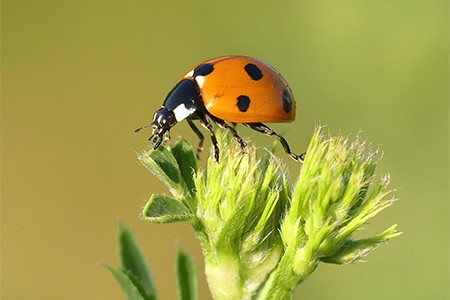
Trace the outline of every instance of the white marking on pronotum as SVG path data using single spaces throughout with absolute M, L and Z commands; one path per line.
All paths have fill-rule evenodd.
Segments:
M 189 72 L 184 76 L 185 78 L 192 77 L 194 73 L 194 70 L 193 70 Z
M 204 76 L 197 76 L 196 75 L 195 80 L 200 88 L 202 88 L 203 85 L 205 80 Z
M 173 108 L 173 112 L 177 121 L 178 122 L 179 122 L 185 119 L 191 115 L 195 112 L 195 108 L 187 109 L 185 105 L 186 104 L 179 104 L 174 110 Z

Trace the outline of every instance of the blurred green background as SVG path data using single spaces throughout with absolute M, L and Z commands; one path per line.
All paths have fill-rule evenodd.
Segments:
M 399 202 L 366 225 L 370 233 L 397 222 L 404 235 L 379 248 L 362 263 L 347 266 L 321 265 L 313 275 L 296 290 L 295 299 L 449 299 L 449 143 L 448 1 L 149 1 L 36 1 L 2 0 L 1 64 L 1 152 L 2 156 L 1 243 L 1 299 L 124 299 L 122 291 L 111 275 L 96 262 L 105 262 L 117 267 L 116 232 L 119 219 L 132 227 L 148 258 L 161 299 L 175 299 L 174 264 L 177 244 L 194 253 L 200 276 L 201 299 L 210 298 L 202 271 L 202 255 L 189 224 L 158 225 L 143 223 L 138 215 L 151 193 L 168 193 L 167 188 L 137 163 L 136 152 L 149 147 L 146 141 L 150 131 L 135 135 L 132 130 L 148 122 L 178 78 L 191 67 L 209 58 L 230 54 L 244 54 L 259 58 L 274 66 L 290 83 L 298 101 L 297 119 L 294 123 L 272 126 L 284 134 L 298 153 L 305 149 L 314 126 L 320 122 L 334 132 L 353 134 L 363 130 L 362 136 L 384 151 L 384 158 L 378 170 L 379 175 L 390 172 Z M 196 145 L 197 139 L 185 122 L 174 127 L 172 137 L 182 135 Z M 242 135 L 253 138 L 261 146 L 270 146 L 273 140 L 240 127 Z M 281 152 L 294 177 L 300 167 Z

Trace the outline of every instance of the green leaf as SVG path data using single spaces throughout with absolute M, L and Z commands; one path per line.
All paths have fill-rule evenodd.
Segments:
M 150 298 L 143 295 L 139 289 L 135 284 L 128 274 L 119 269 L 115 269 L 105 264 L 101 264 L 110 271 L 114 276 L 121 286 L 123 290 L 126 295 L 128 300 L 139 300 L 156 299 L 156 297 Z
M 146 299 L 156 299 L 156 293 L 147 264 L 143 255 L 136 242 L 131 230 L 120 223 L 118 240 L 119 244 L 119 252 L 121 263 L 121 268 L 127 275 L 129 280 L 133 281 L 136 288 L 142 287 Z
M 178 141 L 171 147 L 171 151 L 178 164 L 180 171 L 186 185 L 191 196 L 194 197 L 195 193 L 195 187 L 194 182 L 193 175 L 197 170 L 198 168 L 196 156 L 194 152 L 192 146 L 185 140 L 183 139 Z
M 194 216 L 187 207 L 180 202 L 173 198 L 168 196 L 163 195 L 159 195 L 153 194 L 150 198 L 143 210 L 143 215 L 145 219 L 150 222 L 157 223 L 169 223 L 188 220 Z
M 177 278 L 178 298 L 182 300 L 194 300 L 198 299 L 198 290 L 196 272 L 195 265 L 192 256 L 187 252 L 185 252 L 178 248 L 177 255 L 176 268 Z
M 179 197 L 189 193 L 187 190 L 186 184 L 180 171 L 177 161 L 169 150 L 163 146 L 161 146 L 155 150 L 151 150 L 147 153 L 142 154 L 138 157 L 140 162 L 163 182 L 167 185 L 171 192 L 175 197 Z
M 402 234 L 396 230 L 397 225 L 393 225 L 387 229 L 383 232 L 375 236 L 369 238 L 357 240 L 347 240 L 337 253 L 331 256 L 321 258 L 321 261 L 328 263 L 339 264 L 339 265 L 351 263 L 362 259 L 370 253 L 373 249 L 377 248 L 380 244 L 388 241 Z

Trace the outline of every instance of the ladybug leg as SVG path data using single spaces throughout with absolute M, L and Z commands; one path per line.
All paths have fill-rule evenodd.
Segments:
M 152 141 L 153 145 L 153 149 L 157 149 L 161 144 L 163 141 L 163 137 L 166 133 L 169 130 L 164 130 L 161 132 L 157 133 L 153 133 L 148 140 L 148 141 Z
M 199 159 L 199 156 L 203 149 L 204 137 L 202 133 L 200 131 L 191 120 L 187 119 L 188 123 L 191 128 L 195 133 L 198 137 L 200 141 L 199 142 L 197 149 L 196 154 L 197 159 Z
M 297 155 L 291 152 L 290 148 L 286 140 L 280 135 L 264 124 L 262 123 L 244 123 L 244 125 L 254 130 L 269 136 L 274 136 L 278 138 L 284 149 L 287 154 L 295 160 L 301 162 L 305 161 L 304 160 L 304 153 L 300 155 Z
M 239 143 L 243 152 L 245 151 L 246 144 L 243 140 L 238 134 L 237 130 L 235 128 L 236 123 L 234 123 L 233 122 L 234 126 L 229 126 L 224 120 L 217 118 L 213 117 L 212 120 L 220 127 L 228 130 L 232 132 L 232 133 L 235 138 Z
M 202 126 L 207 129 L 210 133 L 211 138 L 214 149 L 214 157 L 216 162 L 220 161 L 219 160 L 219 151 L 218 144 L 214 131 L 213 127 L 209 120 L 208 120 L 204 114 L 198 114 L 198 117 Z

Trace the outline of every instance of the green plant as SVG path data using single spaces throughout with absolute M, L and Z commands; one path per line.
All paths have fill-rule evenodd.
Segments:
M 217 135 L 222 159 L 217 163 L 212 157 L 207 160 L 205 168 L 199 168 L 192 148 L 185 140 L 181 140 L 168 147 L 163 147 L 141 154 L 138 159 L 148 169 L 167 185 L 172 195 L 152 195 L 143 211 L 143 218 L 151 223 L 190 222 L 195 230 L 204 254 L 207 278 L 213 299 L 288 299 L 294 288 L 317 268 L 319 263 L 347 264 L 359 260 L 380 244 L 399 235 L 395 225 L 372 237 L 361 239 L 354 238 L 354 233 L 371 218 L 392 204 L 394 200 L 391 196 L 393 190 L 388 189 L 389 175 L 377 179 L 374 172 L 379 159 L 376 151 L 370 150 L 365 143 L 357 139 L 353 142 L 341 135 L 334 137 L 325 135 L 322 128 L 317 128 L 312 137 L 303 166 L 295 183 L 291 185 L 286 167 L 272 152 L 258 150 L 250 142 L 244 155 L 239 146 L 226 131 Z

